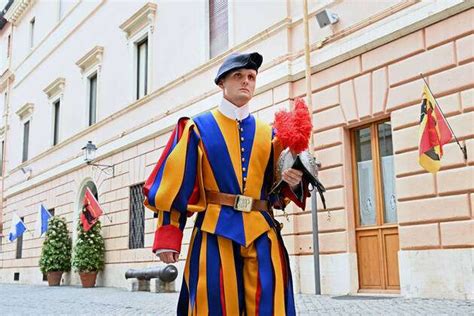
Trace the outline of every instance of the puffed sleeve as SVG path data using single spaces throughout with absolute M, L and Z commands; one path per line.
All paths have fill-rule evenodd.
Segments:
M 160 158 L 146 182 L 143 189 L 145 197 L 144 205 L 151 210 L 158 213 L 158 223 L 153 246 L 153 252 L 164 249 L 180 252 L 182 236 L 187 217 L 194 212 L 205 211 L 206 205 L 201 168 L 202 152 L 198 131 L 193 121 L 188 118 L 180 118 Z

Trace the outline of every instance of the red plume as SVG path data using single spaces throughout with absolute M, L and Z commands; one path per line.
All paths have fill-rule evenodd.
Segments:
M 284 147 L 288 147 L 295 153 L 299 153 L 308 148 L 309 141 L 312 129 L 312 123 L 309 111 L 303 99 L 297 98 L 294 104 L 294 111 L 288 112 L 283 110 L 276 113 L 275 116 L 274 126 L 276 130 L 276 135 Z

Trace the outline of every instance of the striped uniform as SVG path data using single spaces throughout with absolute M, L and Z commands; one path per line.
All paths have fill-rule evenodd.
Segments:
M 184 118 L 180 119 L 163 153 L 144 187 L 145 205 L 159 214 L 153 250 L 168 249 L 180 252 L 182 233 L 188 216 L 197 213 L 185 267 L 184 276 L 178 306 L 178 315 L 294 315 L 295 311 L 291 276 L 288 255 L 272 215 L 265 211 L 240 212 L 229 206 L 206 203 L 206 190 L 232 194 L 241 194 L 257 199 L 275 201 L 268 193 L 273 181 L 276 160 L 282 149 L 270 126 L 256 119 L 251 115 L 239 122 L 225 116 L 217 110 L 199 115 L 192 119 Z M 292 200 L 304 208 L 306 190 L 299 199 L 289 190 L 285 190 L 284 204 Z

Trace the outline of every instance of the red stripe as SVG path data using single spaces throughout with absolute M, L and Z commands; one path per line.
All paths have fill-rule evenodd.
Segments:
M 163 152 L 161 155 L 159 160 L 152 172 L 152 173 L 148 178 L 143 188 L 143 192 L 147 198 L 150 188 L 153 186 L 157 174 L 167 156 L 168 156 L 173 145 L 176 134 L 178 132 L 178 142 L 181 137 L 184 129 L 189 119 L 187 118 L 182 118 L 178 121 L 177 125 L 173 131 Z
M 159 160 L 153 170 L 151 175 L 148 178 L 143 188 L 143 192 L 147 198 L 150 189 L 153 185 L 154 182 L 156 178 L 156 176 L 164 160 L 167 156 L 173 143 L 176 134 L 177 128 L 175 128 Z
M 226 309 L 224 287 L 223 275 L 222 264 L 220 267 L 220 295 L 222 310 L 224 316 L 226 316 Z M 211 304 L 212 304 L 212 302 L 208 302 Z
M 442 153 L 442 145 L 449 143 L 453 137 L 453 136 L 450 129 L 449 128 L 445 119 L 442 115 L 438 108 L 439 107 L 435 107 L 435 116 L 437 119 L 438 128 L 439 132 L 439 137 L 441 153 Z
M 282 266 L 282 271 L 284 284 L 285 290 L 287 287 L 288 281 L 288 277 L 287 273 L 288 269 L 288 264 L 285 259 L 284 253 L 283 252 L 283 248 L 281 244 L 280 243 L 278 244 L 279 250 L 280 258 Z
M 199 186 L 198 177 L 196 177 L 196 180 L 194 186 L 193 191 L 189 199 L 188 200 L 188 204 L 194 204 L 198 203 L 200 196 Z
M 258 273 L 257 276 L 257 281 L 258 279 L 257 286 L 255 302 L 255 307 L 256 305 L 255 312 L 255 316 L 259 316 L 259 307 L 261 296 L 261 288 L 260 277 Z
M 425 116 L 426 124 L 422 134 L 419 147 L 419 151 L 420 155 L 421 155 L 428 151 L 432 148 L 436 146 L 440 146 L 440 158 L 443 154 L 442 146 L 445 144 L 450 142 L 453 136 L 451 132 L 448 127 L 447 123 L 437 107 L 435 107 L 433 112 L 433 108 L 428 108 Z

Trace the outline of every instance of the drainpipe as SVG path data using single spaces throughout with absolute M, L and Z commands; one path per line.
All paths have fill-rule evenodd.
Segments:
M 313 190 L 311 194 L 311 204 L 312 224 L 313 246 L 314 267 L 315 295 L 321 295 L 320 276 L 319 244 L 318 228 L 317 205 L 317 197 L 316 199 L 317 190 Z M 304 38 L 305 40 L 305 69 L 306 91 L 306 103 L 312 118 L 313 112 L 312 98 L 311 77 L 310 48 L 309 31 L 308 6 L 308 1 L 304 0 L 303 9 Z M 314 134 L 312 131 L 310 139 L 310 152 L 314 155 Z

